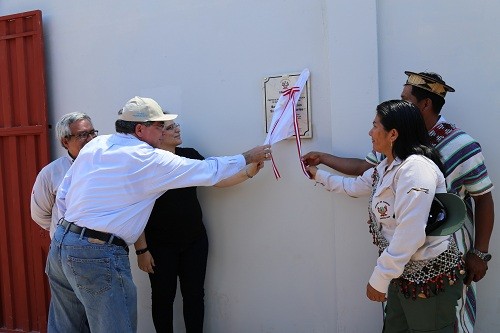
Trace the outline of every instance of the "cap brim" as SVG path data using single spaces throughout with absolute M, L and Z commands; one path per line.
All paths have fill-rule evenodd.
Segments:
M 462 227 L 464 223 L 467 218 L 466 209 L 465 205 L 463 201 L 458 195 L 450 193 L 436 193 L 435 196 L 439 199 L 446 209 L 446 221 L 440 226 L 428 234 L 428 236 L 444 236 L 451 235 Z
M 179 116 L 176 114 L 164 114 L 161 116 L 152 118 L 147 121 L 168 121 L 176 119 Z

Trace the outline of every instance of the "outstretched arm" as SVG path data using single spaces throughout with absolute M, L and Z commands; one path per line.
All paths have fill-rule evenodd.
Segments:
M 346 158 L 340 157 L 326 153 L 320 152 L 312 151 L 303 156 L 302 159 L 306 165 L 315 166 L 321 164 L 323 164 L 335 170 L 347 175 L 357 176 L 361 175 L 373 165 L 362 159 L 356 158 Z
M 242 154 L 245 159 L 246 163 L 247 164 L 254 163 L 258 163 L 266 160 L 270 160 L 271 152 L 271 146 L 269 145 L 264 145 L 260 146 L 257 146 L 243 153 Z
M 232 186 L 243 182 L 251 178 L 257 174 L 264 166 L 264 162 L 260 162 L 258 163 L 249 163 L 246 167 L 236 174 L 217 183 L 214 186 L 219 188 Z

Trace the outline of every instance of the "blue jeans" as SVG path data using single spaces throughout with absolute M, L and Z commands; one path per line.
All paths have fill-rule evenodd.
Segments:
M 52 239 L 46 265 L 46 273 L 48 277 L 51 291 L 51 298 L 49 311 L 48 328 L 48 333 L 89 332 L 84 323 L 87 319 L 92 333 L 109 332 L 117 332 L 121 333 L 136 332 L 137 328 L 137 299 L 136 288 L 132 279 L 128 254 L 125 248 L 116 245 L 94 243 L 86 237 L 67 231 L 59 224 Z

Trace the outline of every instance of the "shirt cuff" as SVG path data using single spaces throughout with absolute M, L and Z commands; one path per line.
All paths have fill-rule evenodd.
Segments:
M 385 279 L 374 271 L 371 276 L 369 280 L 369 283 L 373 288 L 382 293 L 387 293 L 390 283 L 390 279 L 389 281 Z
M 314 180 L 324 186 L 327 182 L 330 173 L 324 170 L 318 169 L 315 176 Z
M 246 165 L 246 161 L 243 155 L 241 154 L 239 155 L 235 155 L 234 157 L 234 161 L 236 164 L 237 162 L 240 167 L 240 169 L 243 169 Z

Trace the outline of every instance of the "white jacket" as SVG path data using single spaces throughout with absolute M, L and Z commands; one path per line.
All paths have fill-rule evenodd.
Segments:
M 412 155 L 403 161 L 397 158 L 388 166 L 387 158 L 376 167 L 379 175 L 379 181 L 371 203 L 371 209 L 378 224 L 382 226 L 381 232 L 389 244 L 377 260 L 377 264 L 369 280 L 370 285 L 380 292 L 386 292 L 391 280 L 400 276 L 409 260 L 423 260 L 432 259 L 436 257 L 447 249 L 450 236 L 425 236 L 425 229 L 432 201 L 435 193 L 446 193 L 446 185 L 444 176 L 437 166 L 429 159 L 421 155 Z M 325 186 L 327 190 L 339 193 L 344 193 L 352 197 L 369 196 L 372 190 L 374 167 L 357 178 L 337 176 L 322 170 L 318 170 L 315 180 Z

